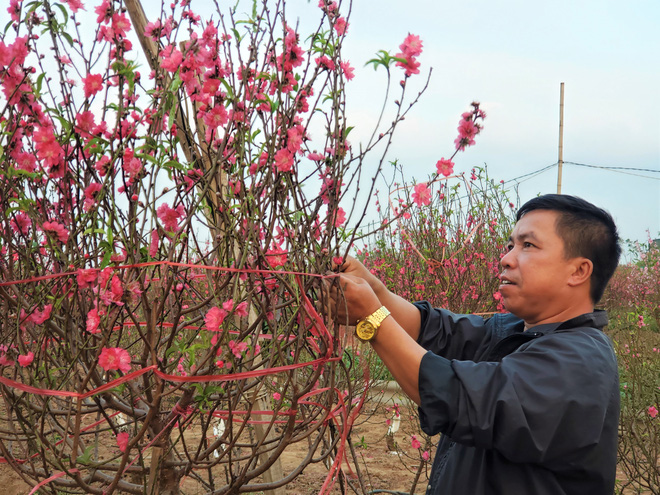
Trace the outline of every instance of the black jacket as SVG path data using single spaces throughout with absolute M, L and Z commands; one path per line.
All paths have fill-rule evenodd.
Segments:
M 564 322 L 540 325 L 523 332 L 525 323 L 511 314 L 498 314 L 487 320 L 473 315 L 457 315 L 445 310 L 434 309 L 426 302 L 416 303 L 421 313 L 422 323 L 418 343 L 430 351 L 422 359 L 419 376 L 421 428 L 429 435 L 442 433 L 426 494 L 459 495 L 500 494 L 512 495 L 613 494 L 615 478 L 620 392 L 616 358 L 610 340 L 601 330 L 607 323 L 606 313 L 600 310 Z

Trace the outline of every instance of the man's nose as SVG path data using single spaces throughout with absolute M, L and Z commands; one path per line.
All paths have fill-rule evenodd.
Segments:
M 501 259 L 500 264 L 503 269 L 506 268 L 510 268 L 515 261 L 515 258 L 514 249 L 512 249 L 507 251 Z

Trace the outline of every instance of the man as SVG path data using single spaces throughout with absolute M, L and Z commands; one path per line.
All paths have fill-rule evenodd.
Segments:
M 604 311 L 593 311 L 618 263 L 621 250 L 616 227 L 609 213 L 577 197 L 548 194 L 531 200 L 521 207 L 501 265 L 499 292 L 509 314 L 498 314 L 487 320 L 474 315 L 457 315 L 445 310 L 434 309 L 426 302 L 411 304 L 391 292 L 358 261 L 348 258 L 339 275 L 341 291 L 333 291 L 338 321 L 357 321 L 356 334 L 370 343 L 406 393 L 418 404 L 422 429 L 428 434 L 442 433 L 426 493 L 449 495 L 501 494 L 511 495 L 612 494 L 614 489 L 619 406 L 619 387 L 617 365 L 612 345 L 602 331 L 608 320 Z

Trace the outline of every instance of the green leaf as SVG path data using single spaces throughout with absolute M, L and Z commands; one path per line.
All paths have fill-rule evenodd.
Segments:
M 146 160 L 156 165 L 158 164 L 158 161 L 152 156 L 148 154 L 142 153 L 136 153 L 134 156 L 138 158 Z
M 169 160 L 163 164 L 163 167 L 167 169 L 171 169 L 173 168 L 181 171 L 185 171 L 186 169 L 187 168 L 177 161 L 171 160 Z
M 280 105 L 280 102 L 277 100 L 271 100 L 269 96 L 267 94 L 266 97 L 270 104 L 271 110 L 272 113 L 276 112 L 276 111 Z
M 72 48 L 74 46 L 74 42 L 72 37 L 66 32 L 62 31 L 61 34 L 67 41 Z
M 182 80 L 179 76 L 179 71 L 177 70 L 170 86 L 169 90 L 174 93 L 175 92 L 179 89 L 182 84 Z
M 226 90 L 228 99 L 232 99 L 233 101 L 234 96 L 233 89 L 226 79 L 222 78 L 221 81 Z
M 45 71 L 38 76 L 38 77 L 35 83 L 34 87 L 37 94 L 36 96 L 40 95 L 43 82 L 44 79 L 46 75 Z
M 10 167 L 5 173 L 8 178 L 19 177 L 23 177 L 31 179 L 37 179 L 42 176 L 42 172 L 30 172 L 23 170 Z
M 67 24 L 69 19 L 67 10 L 65 8 L 63 5 L 56 3 L 55 2 L 54 6 L 59 8 L 62 13 L 64 17 L 64 22 L 63 20 L 62 25 L 66 25 Z
M 94 228 L 87 228 L 83 233 L 83 235 L 88 235 L 92 233 L 97 234 L 103 234 L 106 232 L 102 229 Z
M 389 52 L 383 50 L 379 50 L 376 58 L 372 59 L 365 63 L 365 67 L 370 64 L 373 64 L 375 70 L 381 65 L 388 70 L 394 60 L 401 60 L 394 57 L 390 56 Z
M 84 453 L 76 458 L 76 463 L 79 463 L 85 465 L 90 464 L 91 460 L 91 457 L 94 450 L 94 445 L 90 445 L 85 449 Z
M 105 139 L 98 137 L 94 137 L 88 141 L 84 148 L 87 151 L 92 154 L 104 154 L 104 148 L 109 143 Z
M 40 7 L 41 7 L 43 2 L 39 1 L 35 1 L 29 3 L 24 6 L 25 9 L 27 14 L 31 14 L 35 11 Z M 26 15 L 27 18 L 30 15 Z

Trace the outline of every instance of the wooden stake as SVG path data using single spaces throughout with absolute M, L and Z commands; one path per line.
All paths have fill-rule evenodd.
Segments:
M 188 163 L 197 162 L 205 172 L 215 166 L 215 159 L 211 159 L 208 143 L 204 142 L 205 132 L 205 126 L 202 120 L 196 118 L 197 108 L 195 107 L 192 119 L 197 131 L 197 142 L 195 138 L 195 133 L 189 120 L 184 114 L 182 104 L 180 100 L 176 110 L 176 121 L 179 132 L 182 137 L 180 144 Z M 145 35 L 147 20 L 141 0 L 125 0 L 126 7 L 143 50 L 149 62 L 151 69 L 156 70 L 158 66 L 158 47 L 156 43 Z M 218 194 L 222 194 L 227 186 L 226 176 L 219 167 L 210 188 L 207 198 L 212 206 L 210 224 L 214 231 L 214 239 L 221 237 L 225 231 L 225 227 L 216 213 L 219 209 Z M 156 478 L 159 472 L 159 464 L 164 450 L 160 447 L 153 447 L 149 478 L 149 493 L 157 494 L 159 487 Z M 281 459 L 277 458 L 268 470 L 264 473 L 263 477 L 266 482 L 278 481 L 284 477 Z M 257 423 L 255 430 L 260 444 L 274 436 L 273 429 Z M 269 406 L 268 401 L 263 397 L 256 401 L 256 410 L 267 410 Z M 285 491 L 284 486 L 264 492 L 268 495 L 284 495 Z M 257 317 L 252 310 L 248 321 L 252 323 Z M 234 249 L 238 250 L 238 246 L 235 242 Z
M 159 465 L 162 455 L 163 451 L 162 447 L 158 446 L 152 446 L 151 451 L 151 458 L 149 476 L 148 482 L 147 491 L 150 495 L 158 495 L 159 491 L 159 484 L 157 480 L 159 469 Z

